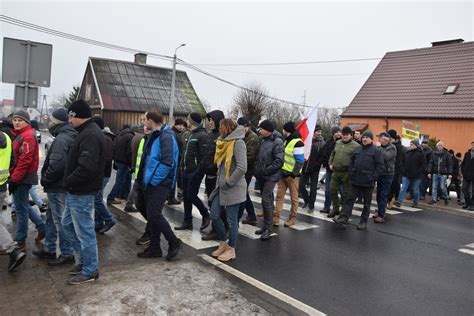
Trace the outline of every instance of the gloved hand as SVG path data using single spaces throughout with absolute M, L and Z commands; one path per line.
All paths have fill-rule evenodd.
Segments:
M 13 195 L 17 188 L 18 184 L 15 182 L 11 180 L 10 180 L 8 184 L 8 188 L 10 196 L 11 195 Z

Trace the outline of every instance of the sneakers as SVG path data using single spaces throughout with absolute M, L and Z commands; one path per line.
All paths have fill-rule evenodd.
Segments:
M 153 250 L 148 247 L 143 252 L 137 253 L 137 256 L 140 258 L 158 258 L 163 256 L 163 254 L 161 249 L 157 250 Z
M 260 239 L 263 241 L 269 240 L 271 237 L 272 231 L 268 229 L 266 229 L 266 231 L 265 229 L 261 235 Z
M 26 243 L 24 242 L 17 242 L 17 248 L 22 251 L 25 251 L 26 249 Z
M 367 226 L 366 222 L 360 222 L 357 226 L 357 230 L 366 230 L 366 226 Z
M 85 275 L 81 273 L 74 276 L 69 279 L 68 284 L 71 285 L 78 285 L 95 281 L 99 278 L 99 274 L 97 271 L 94 275 L 88 276 Z
M 209 226 L 210 222 L 210 217 L 208 216 L 202 218 L 202 223 L 200 227 L 200 229 L 201 231 L 205 229 Z
M 339 217 L 334 217 L 333 220 L 335 223 L 342 225 L 344 225 L 348 223 L 348 218 L 345 216 L 337 216 Z
M 394 203 L 396 207 L 401 207 L 401 203 L 397 201 Z
M 379 216 L 375 216 L 377 217 L 374 217 L 374 222 L 377 223 L 384 223 L 384 218 Z
M 314 207 L 309 207 L 308 209 L 308 213 L 311 213 L 309 214 L 314 213 Z
M 8 266 L 8 272 L 13 272 L 15 268 L 22 264 L 26 256 L 26 254 L 17 247 L 8 255 L 10 256 L 10 260 Z
M 179 254 L 181 251 L 183 247 L 183 241 L 182 243 L 181 239 L 177 239 L 177 243 L 174 245 L 169 245 L 168 253 L 166 257 L 166 258 L 167 261 L 171 261 L 175 259 Z
M 427 203 L 431 205 L 437 203 L 437 201 L 433 199 L 432 199 Z
M 185 221 L 179 226 L 174 227 L 175 230 L 192 230 L 193 228 L 193 224 L 191 223 L 185 222 Z M 204 222 L 204 217 L 203 220 Z
M 76 275 L 80 274 L 82 270 L 82 265 L 80 264 L 75 265 L 70 271 L 69 269 L 69 274 L 72 275 Z
M 73 255 L 69 256 L 64 256 L 60 255 L 59 257 L 51 260 L 48 260 L 48 266 L 58 266 L 63 265 L 70 264 L 75 262 L 75 259 Z
M 256 235 L 262 235 L 265 231 L 265 229 L 263 228 L 261 228 L 257 230 L 254 232 Z
M 41 250 L 34 250 L 32 253 L 36 256 L 41 259 L 47 259 L 49 260 L 56 259 L 56 253 L 52 253 L 48 252 L 43 249 Z
M 333 210 L 326 216 L 329 218 L 333 218 L 341 213 L 339 212 L 341 211 L 337 211 Z
M 212 228 L 208 233 L 203 235 L 201 238 L 201 239 L 205 241 L 212 240 L 217 240 L 217 234 Z
M 136 242 L 137 245 L 145 245 L 150 243 L 150 236 L 146 231 Z
M 100 234 L 104 234 L 108 231 L 116 224 L 114 220 L 113 222 L 105 224 L 98 232 Z

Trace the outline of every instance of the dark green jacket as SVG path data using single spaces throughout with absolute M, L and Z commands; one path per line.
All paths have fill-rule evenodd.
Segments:
M 355 149 L 357 149 L 360 145 L 352 139 L 349 143 L 344 143 L 342 139 L 337 141 L 334 149 L 331 154 L 329 161 L 329 165 L 333 165 L 333 171 L 347 172 L 349 169 L 349 165 L 351 161 L 351 157 Z
M 244 140 L 247 150 L 247 172 L 246 176 L 250 176 L 250 177 L 254 175 L 255 167 L 255 163 L 259 152 L 260 146 L 260 140 L 258 136 L 257 136 L 250 128 L 247 133 L 246 132 Z

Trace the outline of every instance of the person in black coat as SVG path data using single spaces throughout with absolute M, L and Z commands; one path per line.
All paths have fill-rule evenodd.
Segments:
M 334 150 L 337 140 L 341 139 L 342 134 L 341 127 L 336 126 L 331 129 L 332 133 L 332 137 L 326 142 L 321 151 L 321 162 L 322 166 L 326 169 L 325 180 L 324 182 L 325 186 L 325 196 L 324 207 L 321 211 L 321 213 L 329 213 L 332 202 L 330 190 L 330 185 L 332 174 L 332 172 L 329 167 L 329 159 L 333 150 Z
M 465 209 L 474 210 L 474 140 L 471 144 L 471 149 L 466 152 L 463 160 L 461 164 L 461 171 L 463 178 L 463 186 L 462 184 L 465 199 L 465 203 L 463 207 Z
M 413 207 L 417 207 L 419 202 L 420 196 L 420 186 L 421 178 L 425 175 L 426 165 L 426 160 L 422 150 L 421 150 L 418 139 L 410 141 L 410 146 L 409 150 L 405 154 L 404 159 L 402 163 L 402 188 L 400 192 L 399 196 L 395 204 L 399 208 L 405 197 L 407 191 L 411 183 L 414 195 Z
M 219 126 L 221 120 L 225 118 L 225 116 L 223 112 L 219 110 L 215 110 L 210 112 L 206 116 L 209 122 L 210 132 L 207 136 L 207 145 L 205 153 L 205 157 L 204 162 L 206 179 L 205 177 L 205 192 L 208 197 L 214 189 L 216 185 L 217 176 L 217 166 L 214 162 L 214 157 L 216 149 L 216 143 L 217 139 L 220 135 Z
M 452 173 L 453 169 L 452 164 L 452 158 L 448 151 L 444 147 L 444 145 L 441 141 L 436 144 L 436 150 L 432 153 L 430 161 L 429 161 L 427 170 L 428 174 L 428 178 L 432 180 L 432 198 L 429 204 L 433 204 L 437 202 L 437 198 L 438 188 L 441 188 L 442 192 L 442 197 L 445 201 L 445 205 L 449 205 L 449 195 L 447 191 L 447 178 L 452 179 Z
M 69 122 L 73 124 L 78 133 L 68 153 L 65 170 L 64 185 L 67 192 L 66 199 L 66 205 L 62 221 L 65 232 L 72 244 L 73 249 L 77 254 L 76 266 L 69 272 L 74 275 L 68 282 L 71 286 L 97 280 L 99 275 L 98 268 L 98 254 L 94 218 L 94 204 L 95 196 L 102 186 L 104 171 L 104 150 L 105 142 L 103 133 L 98 126 L 92 119 L 92 112 L 87 102 L 81 99 L 72 104 L 69 109 Z
M 373 134 L 369 131 L 365 131 L 362 135 L 362 145 L 355 149 L 351 157 L 351 161 L 349 167 L 349 176 L 351 184 L 351 194 L 348 202 L 338 217 L 333 219 L 335 223 L 342 224 L 347 224 L 348 221 L 352 214 L 353 206 L 358 197 L 362 195 L 364 205 L 360 221 L 357 227 L 358 231 L 366 229 L 366 225 L 370 214 L 370 207 L 372 199 L 372 195 L 376 181 L 380 175 L 384 172 L 385 166 L 383 156 L 381 149 L 373 145 Z
M 392 144 L 396 147 L 397 154 L 395 161 L 395 169 L 393 179 L 391 185 L 390 191 L 388 197 L 389 202 L 387 208 L 390 210 L 398 197 L 400 192 L 401 176 L 402 162 L 404 158 L 405 153 L 405 149 L 401 143 L 401 138 L 394 129 L 388 131 L 389 136 L 390 134 Z

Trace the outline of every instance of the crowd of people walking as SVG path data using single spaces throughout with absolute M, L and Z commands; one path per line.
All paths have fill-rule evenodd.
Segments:
M 169 244 L 165 258 L 170 261 L 180 256 L 184 242 L 175 235 L 175 230 L 193 230 L 193 205 L 203 217 L 199 227 L 203 240 L 218 240 L 219 246 L 211 255 L 221 261 L 236 259 L 240 223 L 257 226 L 254 232 L 264 241 L 272 238 L 273 228 L 279 226 L 287 190 L 292 201 L 288 217 L 284 221 L 285 228 L 296 225 L 298 209 L 306 209 L 309 214 L 314 212 L 319 183 L 324 184 L 324 206 L 319 211 L 339 225 L 346 225 L 351 217 L 355 202 L 364 205 L 357 230 L 367 229 L 374 190 L 377 207 L 373 220 L 375 224 L 384 224 L 387 208 L 400 207 L 409 193 L 415 207 L 430 194 L 429 205 L 442 200 L 449 205 L 449 188 L 451 184 L 455 187 L 458 202 L 465 209 L 474 210 L 473 190 L 474 174 L 474 141 L 463 157 L 447 150 L 440 140 L 433 151 L 427 143 L 414 139 L 406 149 L 395 130 L 383 131 L 376 135 L 369 131 L 354 131 L 348 126 L 331 128 L 331 138 L 323 139 L 321 126 L 317 125 L 312 136 L 310 156 L 305 157 L 305 143 L 294 122 L 285 122 L 281 134 L 271 120 L 264 120 L 254 127 L 245 116 L 235 121 L 219 110 L 210 111 L 206 116 L 193 112 L 185 119 L 176 119 L 172 127 L 167 125 L 161 111 L 144 112 L 142 125 L 134 126 L 125 125 L 115 136 L 101 117 L 93 115 L 90 106 L 83 100 L 77 100 L 67 109 L 61 108 L 53 111 L 49 124 L 49 132 L 54 138 L 47 151 L 38 180 L 39 146 L 27 112 L 21 109 L 2 121 L 0 136 L 0 205 L 4 204 L 8 191 L 12 196 L 16 217 L 16 233 L 13 238 L 2 221 L 0 228 L 0 246 L 10 257 L 8 271 L 12 271 L 25 260 L 29 219 L 35 223 L 38 231 L 36 241 L 44 241 L 44 245 L 31 253 L 53 266 L 71 264 L 69 284 L 75 285 L 97 280 L 99 276 L 97 234 L 106 234 L 116 223 L 107 206 L 125 203 L 125 212 L 140 212 L 146 221 L 146 227 L 135 243 L 147 246 L 136 255 L 140 258 L 163 257 L 161 234 Z M 29 194 L 39 181 L 47 197 L 47 207 L 40 202 L 46 214 L 46 223 L 42 221 L 38 211 L 29 204 Z M 181 223 L 173 229 L 162 212 L 166 203 L 170 205 L 184 204 L 184 216 Z M 261 199 L 261 210 L 256 211 L 249 194 L 249 187 L 254 177 Z M 104 204 L 104 190 L 112 174 L 112 169 L 116 169 L 115 182 Z M 205 186 L 205 198 L 201 200 L 199 193 L 203 179 Z

